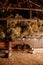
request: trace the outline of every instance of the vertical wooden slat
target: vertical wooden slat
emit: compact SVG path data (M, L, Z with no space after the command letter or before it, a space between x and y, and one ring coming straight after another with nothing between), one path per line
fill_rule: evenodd
M8 42L9 46L8 52L8 56L9 58L12 54L12 51L11 42Z

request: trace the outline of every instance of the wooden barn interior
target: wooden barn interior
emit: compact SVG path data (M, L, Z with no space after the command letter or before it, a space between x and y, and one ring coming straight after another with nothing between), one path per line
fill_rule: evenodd
M10 58L11 57L11 60L12 60L12 58L14 54L14 58L17 58L18 60L16 60L16 62L18 61L17 65L29 65L30 64L30 65L38 65L39 64L39 65L43 65L43 59L42 58L43 58L43 0L0 0L0 57L5 58L6 57ZM22 61L19 60L21 58L23 59L22 56L23 56L25 59L27 59L27 57L29 58L32 57L32 60L33 60L32 62L29 62L27 61L27 62L25 62L26 60L22 60ZM39 54L39 56L41 56L41 59L39 59L39 57L38 57L38 59L35 57L38 56L37 54ZM16 65L15 61L14 64L12 63L12 65L14 65L15 64ZM36 60L34 60L33 58L36 58ZM20 61L21 64L19 64L19 61ZM28 57L28 53L30 57ZM18 56L20 55L20 58ZM4 65L3 62L2 65ZM35 62L34 64L33 61ZM11 65L10 63L8 64ZM22 55L23 53L24 55ZM32 53L33 55L31 55ZM29 61L30 59L28 59ZM11 62L13 62L13 61L11 61ZM38 61L40 61L40 63ZM26 55L27 54L27 56ZM17 55L17 57L16 56ZM25 61L23 62L23 61ZM24 63L22 64L22 63ZM18 54L18 55L17 54ZM21 54L21 55L20 54ZM35 54L36 54L36 55ZM41 54L41 55L40 55ZM35 55L35 56L34 56ZM25 56L25 57L24 56ZM1 59L0 59L1 60ZM8 59L7 59L8 60ZM19 61L18 60L19 60ZM42 61L41 60L42 60ZM4 62L4 61L3 61ZM10 61L9 62L10 62ZM36 61L37 61L37 62ZM27 64L26 64L27 63ZM33 64L32 64L33 63ZM36 64L35 64L36 63ZM0 64L1 65L1 64ZM6 64L5 65L6 65Z

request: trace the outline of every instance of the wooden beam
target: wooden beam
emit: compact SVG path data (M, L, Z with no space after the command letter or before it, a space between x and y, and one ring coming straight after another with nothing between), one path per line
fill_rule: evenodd
M34 11L43 12L43 9L39 9L29 8L19 8L15 7L17 8L11 7L7 7L9 8L3 7L5 8L0 8L3 9L12 10L16 9L14 10L27 10L31 11L29 10ZM0 10L0 12L1 12L1 11Z
M30 20L32 17L32 10L30 10Z
M28 1L38 7L42 7L41 6L31 1Z
M17 8L9 7L8 10L14 10L12 9L21 10L29 10L36 11L43 12L43 9L39 9L27 8Z
M33 22L38 20L36 19L31 19L33 18L29 19L21 19L9 18L0 18L0 20L5 20L9 21L13 20L16 21L14 20L19 21L33 21Z
M34 19L30 18L32 19L22 19L24 18L20 19L10 18L0 18L0 20L4 20L11 21L11 20L18 21L32 21L33 22L39 20L36 18L37 19L32 18ZM43 21L43 20L38 19L40 20L38 21Z

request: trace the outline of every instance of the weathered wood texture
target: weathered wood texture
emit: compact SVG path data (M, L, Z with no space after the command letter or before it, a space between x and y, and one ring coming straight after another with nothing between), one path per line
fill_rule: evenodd
M39 53L35 54L24 53L18 52L13 52L11 57L9 58L11 59L0 58L0 65L43 65L43 53L41 53L37 54Z
M9 46L8 43L4 42L5 41L0 41L0 49L8 49Z

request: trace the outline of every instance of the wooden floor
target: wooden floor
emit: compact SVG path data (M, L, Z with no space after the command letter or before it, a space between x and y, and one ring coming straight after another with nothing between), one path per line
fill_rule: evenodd
M0 58L0 65L43 65L43 53L42 52L40 53L36 53L32 54L20 52L13 52L11 57L9 59L7 58L8 59L4 58Z

